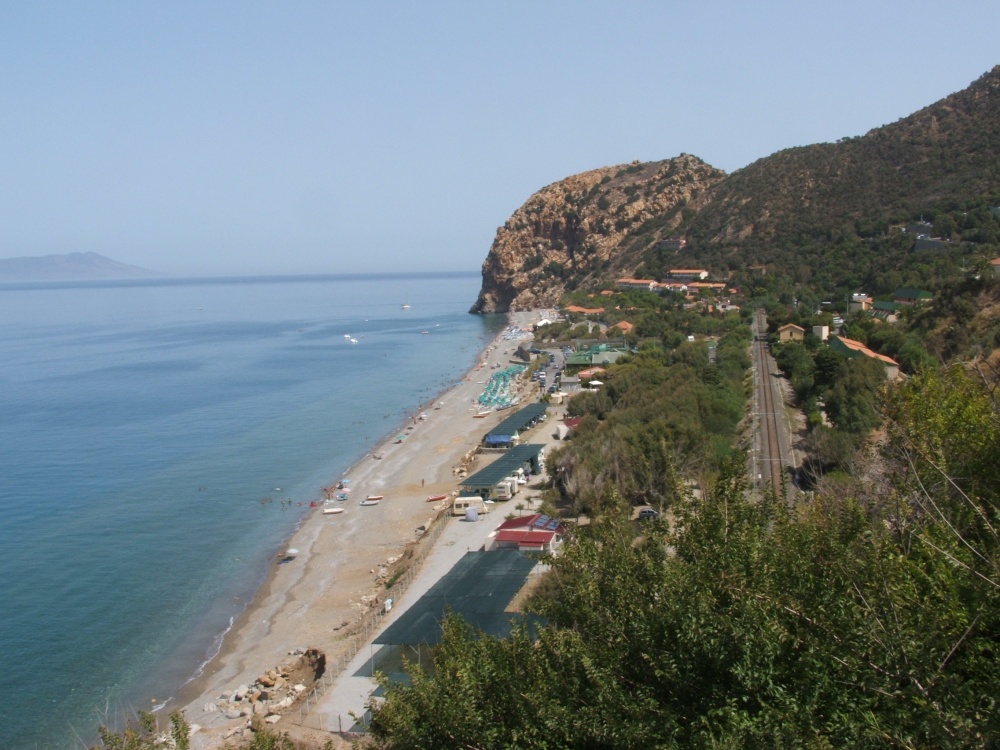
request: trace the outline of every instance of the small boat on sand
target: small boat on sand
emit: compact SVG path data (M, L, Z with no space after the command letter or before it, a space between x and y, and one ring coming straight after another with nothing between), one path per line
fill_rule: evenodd
M324 515L328 515L339 514L344 512L344 507L335 506L333 507L325 507L322 511Z
M448 495L444 494L438 495L427 496L427 502L436 502L441 501L447 499Z
M361 501L360 505L364 506L377 505L383 499L383 495L370 495L366 497L366 499Z
M480 419L485 418L489 416L491 412L488 410L484 411L481 411L475 414L474 418Z

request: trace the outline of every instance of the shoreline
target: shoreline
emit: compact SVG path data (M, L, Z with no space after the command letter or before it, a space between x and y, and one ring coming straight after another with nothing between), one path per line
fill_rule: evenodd
M483 382L492 372L490 365L498 361L506 363L522 339L504 340L511 327L524 329L539 317L539 311L509 313L506 327L484 345L460 381L416 407L416 411L364 452L339 478L349 478L352 491L341 515L326 516L316 507L307 511L281 547L299 549L295 559L272 566L249 603L224 633L218 652L202 665L200 674L193 675L165 705L164 714L182 708L188 723L199 726L199 745L223 738L215 731L240 724L212 706L220 696L230 694L240 685L252 683L260 674L290 660L291 651L317 648L325 653L329 664L345 650L359 624L373 611L361 598L386 590L377 573L384 570L422 538L417 528L435 515L438 504L428 504L427 497L458 490L454 470L478 443L482 433L508 414L501 411L486 419L474 419L476 398L483 392ZM358 502L369 494L385 495L385 500L376 507L359 507ZM397 443L397 435L408 435Z

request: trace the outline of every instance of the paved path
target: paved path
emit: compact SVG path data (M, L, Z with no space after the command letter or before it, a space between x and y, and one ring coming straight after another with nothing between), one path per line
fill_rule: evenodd
M494 505L491 513L480 517L479 522L468 522L461 518L451 518L413 582L382 621L372 640L381 633L447 573L468 551L480 549L487 543L497 527L512 513L516 513L514 506L533 494L531 490L521 492L515 501ZM374 680L367 676L378 649L370 644L362 648L319 701L317 705L302 722L307 726L333 732L346 731L356 723L352 716L361 716L364 712L369 696L376 686ZM528 513L531 506L526 506L523 512Z

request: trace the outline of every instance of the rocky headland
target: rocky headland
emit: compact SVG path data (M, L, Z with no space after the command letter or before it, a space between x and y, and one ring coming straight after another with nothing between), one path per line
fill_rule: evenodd
M553 306L577 279L627 265L628 245L642 228L643 247L669 237L682 222L685 209L693 209L702 193L725 177L725 173L690 155L684 154L669 160L599 168L561 180L539 190L500 227L483 266L483 286L471 312L482 313L535 309Z

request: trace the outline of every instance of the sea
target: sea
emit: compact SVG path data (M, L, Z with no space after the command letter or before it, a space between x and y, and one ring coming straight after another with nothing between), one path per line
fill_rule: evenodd
M480 285L479 273L175 279L0 284L0 685L0 746L10 750L89 747L101 722L118 725L136 710L153 710L166 701L218 651L225 633L262 583L278 552L323 490L384 438L462 378L483 348L506 325L506 317L468 315Z

